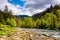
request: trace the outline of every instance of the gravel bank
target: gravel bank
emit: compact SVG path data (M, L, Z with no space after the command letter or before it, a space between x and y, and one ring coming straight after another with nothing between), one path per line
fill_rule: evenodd
M57 38L49 37L45 35L39 35L35 33L34 33L31 31L20 30L16 30L13 35L8 35L0 37L0 40L59 40Z

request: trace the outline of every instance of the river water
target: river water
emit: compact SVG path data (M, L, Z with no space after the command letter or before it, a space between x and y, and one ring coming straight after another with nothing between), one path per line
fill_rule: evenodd
M25 28L18 28L20 29L28 31L32 31L39 35L39 34L42 35L40 34L45 34L49 36L54 37L60 38L60 31L56 30L51 30L41 29L37 29Z

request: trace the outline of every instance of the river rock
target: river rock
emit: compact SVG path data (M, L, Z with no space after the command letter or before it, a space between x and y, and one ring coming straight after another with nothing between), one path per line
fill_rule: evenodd
M13 35L10 36L8 35L1 37L0 40L58 40L56 37L56 39L52 37L45 36L45 37L40 36L37 34L33 32L26 30L28 31L24 30L16 30Z

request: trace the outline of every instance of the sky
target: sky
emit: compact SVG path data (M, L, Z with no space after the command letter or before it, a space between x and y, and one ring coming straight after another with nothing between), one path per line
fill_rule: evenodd
M45 8L49 8L51 5L52 3L52 5L59 4L60 4L60 0L0 0L0 10L2 10L3 11L5 7L5 5L7 5L9 10L12 10L13 15L27 15L31 16L35 14L43 11L47 9Z

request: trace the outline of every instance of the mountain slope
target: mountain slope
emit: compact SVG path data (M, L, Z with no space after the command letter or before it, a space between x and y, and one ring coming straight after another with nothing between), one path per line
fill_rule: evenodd
M43 12L34 14L32 17L34 20L38 19L45 15L47 13L51 13L52 11L55 15L56 10L60 9L60 6L59 5L55 5L54 8L51 4L50 8L48 8L45 10Z

